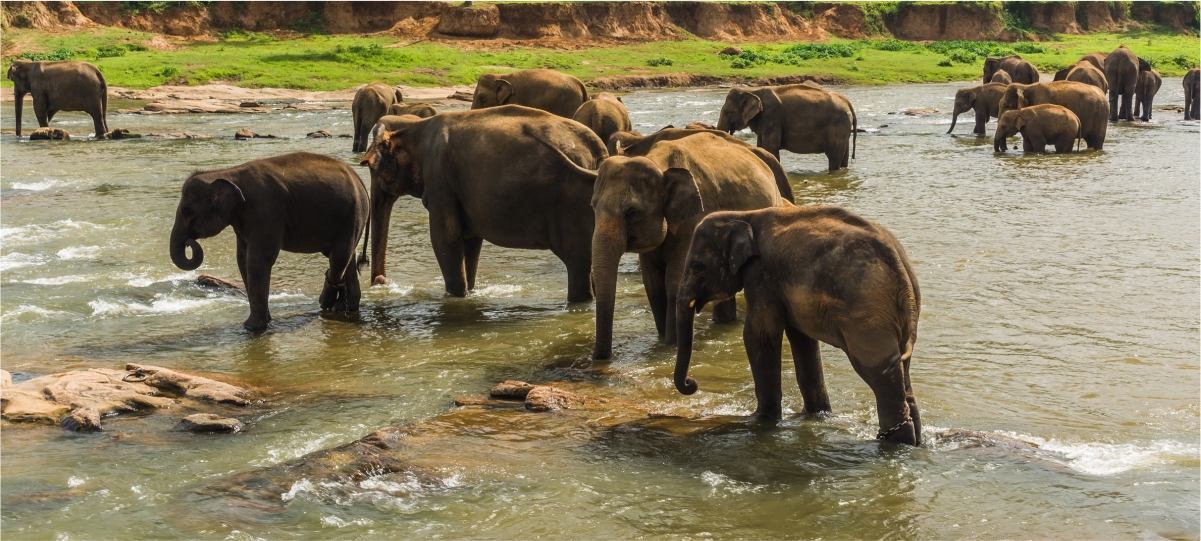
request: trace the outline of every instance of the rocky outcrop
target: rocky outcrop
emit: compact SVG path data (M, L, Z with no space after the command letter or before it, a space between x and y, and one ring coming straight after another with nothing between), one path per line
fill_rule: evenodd
M1014 41L1018 36L1014 32L1004 29L998 12L975 4L915 4L904 4L895 17L885 21L887 28L897 39L915 41L966 40L983 40Z
M669 2L666 7L674 22L699 38L723 41L774 41L787 40L818 41L826 39L826 32L789 11L783 9L777 4L761 3Z
M233 418L223 417L213 414L200 413L187 416L180 422L179 427L182 430L199 433L232 433L241 431L244 427L243 423L237 419Z
M438 23L434 30L439 33L450 36L481 38L493 37L498 33L500 25L500 12L495 4L486 4L477 6L450 7L441 13Z
M70 140L70 134L65 130L58 128L40 127L29 133L29 140Z
M1079 4L1089 4L1094 2L1047 2L1043 3L1031 3L1026 9L1027 14L1030 18L1032 27L1058 33L1081 34L1083 30L1077 20L1077 12Z
M0 16L5 26L43 30L54 30L75 29L97 25L80 11L74 2L30 2L4 2L3 11Z

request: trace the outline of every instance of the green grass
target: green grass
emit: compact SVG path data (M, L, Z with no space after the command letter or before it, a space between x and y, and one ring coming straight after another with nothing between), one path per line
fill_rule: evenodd
M1153 64L1164 76L1179 76L1199 62L1199 38L1147 30L1123 34L1057 35L1038 43L999 44L988 42L939 42L928 46L889 39L856 42L836 39L827 44L794 43L742 44L744 54L734 57L715 54L729 44L693 39L582 50L524 49L499 52L465 51L430 41L397 47L395 38L309 35L285 40L269 34L228 31L216 42L187 42L177 51L159 51L141 46L154 35L110 28L67 34L45 34L33 30L9 28L0 47L8 54L16 47L23 53L88 60L100 67L110 85L140 89L165 84L202 84L219 82L254 88L265 87L336 91L374 80L416 86L472 85L482 72L545 67L571 73L586 81L610 75L645 75L682 72L727 77L754 77L799 74L822 75L851 84L962 81L980 77L983 56L1016 50L1045 73L1061 69L1088 52L1111 51L1122 42ZM5 55L1 69L6 69L13 57Z

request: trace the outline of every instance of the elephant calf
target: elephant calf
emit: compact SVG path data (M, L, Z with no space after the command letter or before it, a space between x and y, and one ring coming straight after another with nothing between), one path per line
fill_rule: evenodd
M1080 123L1081 136L1091 149L1102 150L1108 126L1109 105L1103 92L1095 86L1071 81L1057 81L1048 83L1022 84L1012 84L1007 87L998 107L1003 116L1007 111L1042 104L1053 104L1063 106L1075 114Z
M400 90L379 82L373 82L359 89L354 96L352 104L352 113L354 133L353 146L353 152L362 152L366 150L369 143L368 139L372 129L380 118L387 115L390 107L394 104L403 103L403 96Z
M321 253L330 259L320 303L321 308L344 312L357 312L360 299L358 272L354 260L355 248L367 225L369 204L366 190L360 178L347 164L331 157L301 152L252 161L232 168L194 173L184 183L170 239L170 255L174 264L182 270L194 270L203 263L203 251L196 240L215 236L231 225L236 235L238 268L246 287L251 313L243 325L248 330L263 330L270 320L268 301L271 270L281 250L297 253ZM186 257L185 248L192 248L192 258Z
M1162 85L1162 77L1158 72L1152 69L1139 72L1138 79L1135 91L1135 97L1134 116L1139 117L1142 121L1147 122L1151 120L1152 116L1152 106L1154 97Z
M789 338L805 412L825 412L831 409L824 379L818 341L844 350L854 368L875 393L880 430L878 439L914 445L921 444L921 423L910 381L910 362L916 338L921 302L917 279L900 243L889 231L839 207L779 207L743 212L717 212L709 215L695 229L675 307L679 329L678 353L674 376L675 387L683 394L694 394L698 385L687 374L692 352L694 314L709 302L720 302L744 290L747 308L743 337L755 385L757 402L756 417L771 420L781 419L781 348L783 334Z
M602 142L607 142L613 133L631 130L631 122L629 118L628 111L623 102L616 96L606 91L593 96L590 100L583 103L575 112L573 119L588 127L601 138Z
M1201 119L1201 68L1192 68L1184 77L1182 82L1185 98L1185 109L1184 114L1186 120L1196 120Z
M989 83L982 85L960 89L956 92L954 105L952 113L952 123L947 133L950 134L955 128L958 116L970 110L975 112L975 125L973 129L973 134L982 135L986 133L986 125L990 118L999 118L999 102L1008 85L1000 83Z
M1023 139L1023 150L1027 152L1044 152L1047 144L1054 145L1057 153L1067 153L1072 151L1073 145L1080 136L1080 122L1076 115L1066 108L1058 105L1043 104L1005 112L1000 118L994 139L994 151L1003 152L1007 150L1006 139L1020 132Z
M438 113L437 109L433 106L428 104L412 104L396 103L388 107L387 116L391 116L412 115L421 118L427 118L433 116Z

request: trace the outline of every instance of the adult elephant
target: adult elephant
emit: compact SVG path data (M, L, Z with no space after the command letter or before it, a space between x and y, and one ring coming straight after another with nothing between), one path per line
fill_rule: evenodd
M755 385L756 418L777 422L782 417L781 360L782 339L786 335L791 345L797 381L804 401L804 412L817 413L832 410L824 380L819 341L843 350L857 373L875 394L880 440L916 445L921 444L921 422L910 379L910 365L916 339L921 303L918 281L900 242L887 230L839 207L808 206L712 213L695 229L676 303L679 337L673 383L682 394L694 394L698 384L687 374L693 350L693 317L708 303L726 300L743 290L747 303L743 339Z
M999 70L1007 71L1014 83L1029 84L1039 82L1040 76L1037 70L1034 66L1017 55L1012 55L1000 58L994 57L987 57L984 66L982 82L987 83L991 82L995 72Z
M368 215L368 196L360 178L347 164L331 157L308 153L294 153L250 162L231 168L193 173L184 183L170 239L170 256L175 265L184 270L194 270L203 263L204 253L196 240L215 236L231 225L236 236L236 256L238 268L246 287L251 313L242 325L249 330L262 330L270 320L268 302L271 271L280 251L324 254L330 261L319 303L323 309L349 312L358 311L360 296L357 266L354 262L355 247L365 231ZM185 248L192 248L192 258L186 256Z
M1109 86L1103 70L1097 68L1093 63L1082 60L1069 69L1064 80L1087 84L1098 87L1104 93L1108 92Z
M371 131L380 118L388 114L389 107L394 104L403 102L403 97L400 90L379 82L373 82L359 89L353 98L352 109L354 131L353 152L362 152L366 150L368 145Z
M756 155L772 170L778 190L789 203L795 202L792 190L786 174L778 160L764 149L753 146L742 140L732 136L723 131L695 128L680 129L668 126L646 137L631 131L619 132L610 137L608 144L608 152L610 156L646 156L657 142L678 140L700 133L707 133L721 138L728 143L745 147Z
M414 104L396 103L388 107L387 116L394 116L411 115L423 118L427 118L438 113L437 109L433 106L428 104Z
M621 131L629 131L632 127L626 107L619 97L607 92L601 92L582 104L573 115L573 119L587 126L600 137L602 141L607 141L612 134Z
M1157 71L1152 69L1139 72L1138 81L1135 92L1135 104L1134 115L1144 122L1149 122L1152 117L1152 108L1154 96L1156 95L1162 84L1162 77Z
M590 204L596 167L608 156L600 139L583 125L539 110L511 105L482 110L446 112L424 119L409 115L385 118L392 131L383 131L361 162L371 170L371 207L372 284L384 284L388 230L393 205L401 195L419 196L428 211L431 241L449 293L460 298L473 288L483 240L501 247L550 250L567 266L569 303L592 299L590 278L593 214Z
M1002 115L1009 110L1042 104L1053 104L1062 106L1072 111L1079 118L1081 136L1091 149L1102 150L1108 125L1109 105L1100 89L1091 85L1070 81L1054 81L1056 82L1029 84L1012 84L1007 88L1000 101L999 110Z
M22 130L22 113L25 96L32 95L34 111L40 127L48 127L55 114L60 111L82 111L91 116L94 124L94 136L98 139L108 132L106 120L107 106L107 84L103 75L96 66L88 62L70 61L43 61L13 60L6 77L14 83L15 133L20 137Z
M799 84L756 88L758 89L736 88L729 90L720 113L717 129L731 134L748 126L757 136L757 146L766 150L779 160L781 149L796 153L823 153L827 156L830 172L847 167L857 145L857 119L850 101L841 94Z
M484 73L478 78L471 107L473 110L509 104L526 106L549 112L558 116L570 119L584 102L588 101L589 96L583 83L576 77L548 69L530 69L500 75L492 73Z
M669 344L675 344L675 297L694 227L706 214L721 210L747 210L791 204L780 195L773 170L746 145L734 143L721 135L696 130L686 137L656 142L645 156L613 156L603 162L598 172L592 203L595 219L592 243L594 292L596 296L596 339L593 355L597 360L611 357L613 315L618 267L622 253L638 252L643 282L659 335ZM714 321L722 322L736 319L736 307L732 301L714 309Z
M990 118L999 118L999 102L1006 89L1010 85L998 83L990 83L982 85L960 89L956 93L952 114L952 123L947 133L951 134L956 125L958 116L970 110L975 112L975 125L972 133L980 135L986 133L986 125Z
M1109 86L1109 93L1110 121L1127 120L1133 120L1132 103L1138 80L1139 58L1123 44L1106 57L1104 73Z
M1201 69L1197 68L1192 68L1184 77L1182 82L1185 98L1185 119L1201 119Z

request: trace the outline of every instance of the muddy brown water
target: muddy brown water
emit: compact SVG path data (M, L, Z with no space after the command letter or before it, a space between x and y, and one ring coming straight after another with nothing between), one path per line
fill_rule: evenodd
M822 349L834 413L820 418L790 414L774 428L748 424L754 396L739 325L713 325L701 316L692 373L701 387L693 397L677 394L670 381L675 350L658 344L633 256L623 260L611 362L592 362L593 306L565 304L566 272L550 253L484 247L476 292L464 299L446 297L429 242L426 212L414 198L399 201L392 224L388 285L366 289L358 320L326 319L316 309L324 262L318 255L282 254L273 274L271 331L256 338L239 327L249 310L244 299L193 285L199 272L236 278L233 232L203 241L207 262L196 272L180 272L169 261L166 244L181 181L190 172L298 150L326 153L357 164L349 139L305 139L310 131L351 132L348 110L256 115L109 116L109 126L142 133L192 131L222 139L37 142L0 137L0 316L4 367L18 379L86 366L117 368L129 361L222 374L267 391L268 404L242 413L246 432L212 437L170 431L184 411L108 418L103 434L76 434L55 428L3 425L1 525L6 538L529 538L540 537L963 538L1198 538L1199 534L1199 185L1199 129L1176 113L1156 111L1154 122L1111 125L1105 151L1059 156L993 155L990 137L972 137L970 117L949 137L949 114L913 116L894 113L919 106L949 111L956 84L843 88L861 117L857 156L847 171L827 173L824 156L783 154L799 203L842 205L891 229L905 246L919 277L924 302L912 372L929 444L917 449L877 445L873 397L839 350ZM206 486L359 438L382 426L436 423L446 437L414 459L434 471L436 482L396 473L348 483L296 478L287 491L235 500L212 498ZM705 426L694 433L657 430L635 423L610 431L562 414L484 415L464 425L450 403L458 395L479 395L501 380L567 381ZM724 90L635 93L624 98L639 131L716 118ZM84 115L62 112L55 124L82 137L91 127ZM1183 104L1180 79L1168 79L1156 104ZM241 142L231 138L242 127L287 138ZM800 392L785 384L785 411L800 411ZM998 438L966 441L947 430L978 431ZM2 128L13 128L7 103Z

